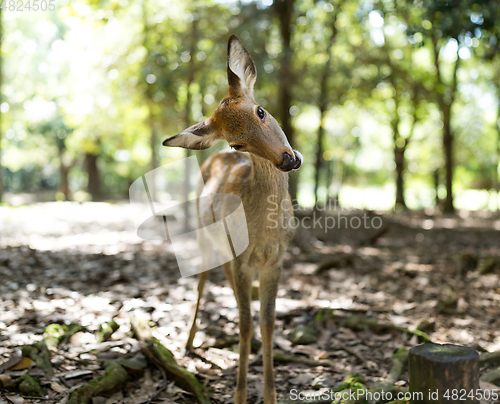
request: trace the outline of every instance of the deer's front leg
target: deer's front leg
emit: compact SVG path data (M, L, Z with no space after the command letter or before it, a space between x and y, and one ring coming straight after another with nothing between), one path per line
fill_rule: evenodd
M259 289L260 311L260 319L259 319L262 338L262 351L264 379L264 390L263 394L264 404L276 404L277 402L273 369L273 338L275 318L275 304L281 272L281 268L266 268L259 273Z
M253 329L251 310L251 298L252 276L251 270L247 267L242 266L238 260L234 260L232 269L233 275L234 288L238 305L239 313L239 328L240 332L239 339L239 362L236 393L235 396L235 404L245 404L247 395L247 378L250 349L250 345Z

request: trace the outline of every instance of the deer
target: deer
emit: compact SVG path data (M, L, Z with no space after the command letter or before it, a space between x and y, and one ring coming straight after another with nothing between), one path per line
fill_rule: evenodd
M301 153L292 149L285 134L274 117L254 100L253 88L257 77L256 66L251 56L237 37L233 34L228 41L227 69L228 93L222 100L211 117L188 128L163 142L164 146L199 150L208 149L220 140L226 141L234 151L220 151L210 156L200 167L205 188L217 193L232 193L241 198L247 223L249 243L247 249L240 255L221 266L235 295L239 316L239 356L235 404L245 404L247 399L247 378L251 340L253 333L253 320L251 312L251 293L254 276L258 276L260 309L259 323L262 341L263 379L263 400L265 404L277 404L273 365L273 338L275 322L276 300L282 267L283 255L294 234L294 227L287 225L293 218L293 209L288 190L288 172L299 169L304 161ZM203 292L210 270L198 274L198 297L193 309L186 351L191 350L197 328L196 323ZM202 211L204 206L198 205L198 218L211 213ZM270 210L274 216L270 219Z

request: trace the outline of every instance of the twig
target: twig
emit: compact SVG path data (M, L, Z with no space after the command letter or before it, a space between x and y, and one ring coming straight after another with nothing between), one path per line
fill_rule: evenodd
M141 345L142 350L150 359L158 361L166 372L176 383L180 387L192 393L200 404L210 404L211 402L207 388L198 381L195 376L177 363L171 351L162 345L157 339L153 337L150 329L146 322L141 321L135 317L131 317L130 321L132 329L139 341L144 342Z
M492 363L496 363L500 362L500 351L493 351L495 352L490 352L482 353L479 358L480 365L481 364Z
M500 381L500 367L498 368L493 370L487 373L480 377L480 380L484 382L492 383L496 383L499 379Z
M86 404L90 402L93 397L105 392L112 391L125 383L129 376L126 370L116 362L110 361L103 375L100 376L93 379L88 383L76 390L72 393L68 404Z
M358 353L351 349L347 347L339 347L339 349L343 350L350 354L354 356L363 364L366 362L365 358L364 358Z
M278 352L274 352L273 357L276 362L291 363L297 363L315 367L316 366L321 366L326 367L335 368L335 364L329 360L316 360L295 356L285 354Z
M380 382L375 383L370 386L372 390L382 390L387 391L396 386L392 386L399 380L400 376L403 371L404 367L408 360L408 350L404 349L399 350L391 356L391 361L392 365L389 374L386 379Z

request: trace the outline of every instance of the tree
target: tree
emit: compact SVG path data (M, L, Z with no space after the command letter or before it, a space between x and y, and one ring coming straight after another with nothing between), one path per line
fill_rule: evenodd
M101 176L100 171L98 165L98 159L100 152L100 139L98 138L94 144L96 151L95 153L89 151L85 153L85 167L88 175L87 190L92 196L92 201L98 201L102 200L103 196L101 182Z
M279 28L282 44L280 63L279 93L280 105L280 115L282 128L287 137L292 148L296 148L294 130L291 120L290 109L292 105L292 88L295 78L293 72L293 56L294 52L291 45L292 31L292 24L294 12L294 6L295 0L275 0L272 6L275 12L279 22ZM297 200L297 187L298 179L296 175L290 174L290 193L292 201Z
M493 186L495 193L495 208L500 216L500 203L499 199L500 193L500 183L499 179L500 169L500 26L496 23L496 19L500 12L500 4L497 2L483 2L482 8L473 3L473 10L474 14L470 17L482 25L480 31L484 49L482 56L491 66L493 70L493 76L492 81L495 88L498 105L496 125L496 129L497 137L495 141L495 154L493 168Z
M429 39L432 52L435 71L435 91L436 101L442 114L443 128L442 141L445 160L445 177L446 197L442 210L447 213L454 213L453 190L454 152L454 134L451 122L454 102L456 98L458 85L458 71L462 57L461 50L471 48L465 43L465 38L481 37L481 28L488 29L495 26L496 17L499 11L497 2L490 2L483 0L461 0L452 2L440 0L432 0L425 4L422 26L419 30ZM456 58L451 63L451 73L446 79L446 68L443 59L442 51L445 46L453 46L456 50Z
M320 113L320 123L317 134L317 147L315 159L314 197L315 205L316 206L318 202L318 193L320 178L320 173L322 169L324 158L323 154L325 150L324 139L325 132L324 121L328 105L328 101L332 98L328 90L328 81L332 73L332 49L337 36L337 32L336 23L340 8L338 5L334 10L333 14L330 18L329 25L330 31L330 36L326 43L326 60L324 64L322 73L320 77L320 93L317 101L317 105Z
M437 86L436 89L436 99L442 115L443 125L443 148L445 159L445 177L446 197L444 203L443 210L446 214L454 212L453 193L453 173L454 167L453 154L454 138L451 125L452 107L456 97L457 86L458 80L457 75L460 58L458 53L459 49L457 45L457 51L456 60L453 65L453 70L451 82L447 84L443 77L443 66L440 60L440 55L441 45L439 45L438 34L434 29L431 34L431 40L433 52ZM437 22L434 19L434 24Z
M0 106L2 103L2 91L3 85L2 87L3 82L2 69L2 60L3 56L1 51L2 47L3 37L3 23L2 25L3 13L1 8L0 11ZM3 193L3 175L2 154L2 139L3 135L2 128L2 113L0 110L0 202L2 201Z
M71 193L69 183L69 174L72 167L73 163L67 154L67 139L73 130L67 127L64 123L63 117L59 112L54 119L43 123L36 128L36 131L43 135L49 142L51 137L57 149L57 153L59 173L59 180L58 191L64 195L65 200L71 200Z
M407 209L405 194L405 183L404 176L406 169L405 153L412 139L419 116L419 109L423 100L428 95L423 82L427 73L418 68L414 62L414 45L408 41L401 43L401 33L398 29L401 23L405 25L419 21L419 17L414 5L405 1L395 1L383 9L386 17L395 16L398 20L393 20L392 27L396 34L396 38L387 35L383 48L385 52L385 61L389 67L391 72L386 81L392 88L393 98L393 105L392 118L390 124L393 133L395 170L396 176L395 181L396 185L395 206ZM411 117L405 134L401 133L402 110L405 114L408 109ZM407 35L408 31L403 33Z

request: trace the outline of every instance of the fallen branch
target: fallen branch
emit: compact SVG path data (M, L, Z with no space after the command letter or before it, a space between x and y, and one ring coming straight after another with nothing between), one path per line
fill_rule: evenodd
M354 350L344 346L345 347L339 347L339 349L343 350L351 355L356 357L362 364L364 364L366 363L366 359L357 352Z
M404 358L409 353L402 350L395 353L392 358L393 360L393 367L389 376L385 381L368 388L365 384L364 377L358 374L347 375L341 385L333 390L339 393L348 393L347 394L350 398L353 391L355 398L361 401L354 401L357 402L364 402L368 400L372 401L374 397L386 395L389 393L393 396L395 396L399 393L406 393L409 389L405 387L401 387L390 384L391 379L400 377L396 373L401 371L400 363L404 363ZM353 403L349 399L340 401L342 403ZM343 396L339 394L336 398Z
M389 374L386 379L381 382L373 384L370 386L372 390L390 391L394 387L394 383L398 381L403 371L404 367L408 360L409 352L405 349L399 350L391 356L391 369Z
M193 374L188 371L183 367L177 364L171 351L162 345L157 339L153 337L149 325L132 316L130 320L132 329L138 340L142 342L141 347L143 351L151 360L160 365L175 382L180 387L192 393L200 404L209 404L211 403L207 388L200 383Z
M278 352L274 352L273 356L274 362L289 363L294 363L303 364L314 367L318 366L329 367L334 368L335 367L334 363L328 360L315 360L303 357L289 355Z
M118 330L119 326L114 320L113 320L106 323L102 324L98 332L98 333L97 337L99 342L103 342L109 340L112 334L117 330Z
M500 381L500 367L498 368L493 370L487 373L480 377L480 380L484 382L492 383L493 384L497 384L498 381Z
M380 228L376 233L369 237L361 243L361 245L366 246L371 245L375 245L378 239L385 235L389 230L390 228L390 224L386 224ZM374 216L377 217L381 217L379 216Z
M426 333L420 330L411 330L407 328L399 326L389 323L381 323L375 318L365 316L361 315L354 315L349 317L341 322L341 326L355 330L360 331L368 329L375 330L394 330L406 333L410 335L415 335L420 338L422 342L432 342L430 336Z
M499 266L500 262L497 259L493 258L489 258L482 260L479 265L477 270L480 275L483 275L491 273L495 268Z
M87 404L91 402L93 397L100 395L100 394L110 392L118 389L128 380L128 372L120 365L114 361L110 361L103 375L100 376L93 379L88 383L73 392L70 397L68 404Z
M50 351L56 351L59 344L65 343L76 333L84 329L81 325L75 324L63 325L55 323L47 326L43 334L44 341Z
M50 353L44 341L41 341L31 345L27 345L22 347L22 356L32 359L43 372L47 379L51 379L53 376L53 372L50 360Z
M482 353L479 357L479 361L481 365L488 364L486 363L491 364L500 363L500 351L496 351L492 352L488 352Z
M354 265L353 254L341 253L334 256L326 259L319 263L314 273L316 275L333 268L341 268Z
M44 390L39 383L38 379L27 373L22 376L5 384L5 387L8 389L17 388L23 395L31 397L43 397L45 394Z
M216 340L211 344L206 343L202 344L201 348L213 348L222 349L230 347L239 343L239 337L238 336L234 337L220 338Z

